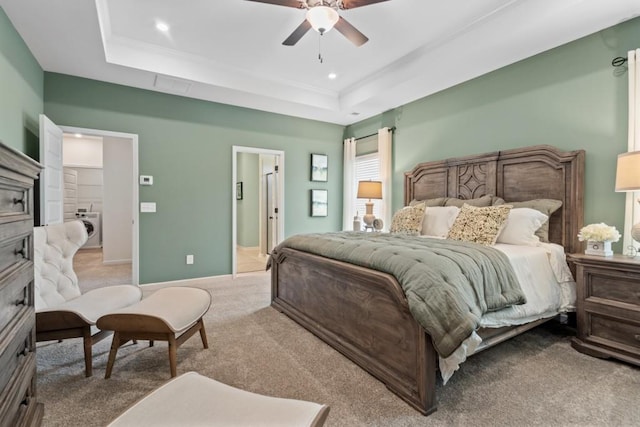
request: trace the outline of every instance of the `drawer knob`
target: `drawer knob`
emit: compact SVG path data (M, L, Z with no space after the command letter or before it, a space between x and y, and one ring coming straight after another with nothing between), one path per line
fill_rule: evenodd
M15 302L15 306L22 306L26 305L26 299L21 299L23 300L16 300Z
M15 249L14 251L14 255L19 255L23 258L25 258L26 257L25 250L24 248L20 249Z
M19 359L22 356L26 357L29 353L29 348L27 347L25 347L24 350L18 353L17 356Z
M19 204L20 204L24 207L25 204L24 199L18 199L14 197L13 199L13 203L14 205Z
M637 334L633 337L638 341L640 341L640 334Z

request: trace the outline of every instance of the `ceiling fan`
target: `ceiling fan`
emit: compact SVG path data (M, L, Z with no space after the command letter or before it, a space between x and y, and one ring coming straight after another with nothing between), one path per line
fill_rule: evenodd
M290 47L294 45L312 28L321 34L321 35L329 31L334 27L356 46L360 46L367 42L368 38L342 17L338 14L338 10L346 10L382 2L390 0L246 0L251 1L290 7L301 9L307 9L306 18L282 44Z

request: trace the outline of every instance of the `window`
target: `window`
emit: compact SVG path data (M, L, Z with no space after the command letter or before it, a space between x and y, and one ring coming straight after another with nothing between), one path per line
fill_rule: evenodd
M380 180L380 173L379 156L377 152L374 153L362 155L356 157L356 166L355 170L356 188L359 181L372 180ZM368 199L357 199L355 205L359 217L362 218L366 211L365 205L368 201ZM381 217L381 200L371 200L374 204L373 213L376 217Z

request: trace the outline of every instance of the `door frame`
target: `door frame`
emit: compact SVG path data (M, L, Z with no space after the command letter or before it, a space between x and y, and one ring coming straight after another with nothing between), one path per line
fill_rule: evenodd
M74 127L70 126L58 126L64 133L77 133L95 136L120 138L130 140L132 144L132 187L133 185L132 197L132 285L139 285L139 212L138 208L139 200L139 187L138 182L139 170L138 157L139 159L138 146L138 134L127 133L85 128Z
M269 155L277 157L278 173L277 185L278 197L277 207L278 209L278 216L277 220L278 230L277 236L278 242L284 240L284 208L285 194L284 190L285 156L285 152L281 150L276 150L242 146L234 146L232 148L232 184L231 188L232 212L232 246L231 250L232 258L232 277L236 279L237 273L237 203L236 194L237 172L237 162L239 153L245 153Z

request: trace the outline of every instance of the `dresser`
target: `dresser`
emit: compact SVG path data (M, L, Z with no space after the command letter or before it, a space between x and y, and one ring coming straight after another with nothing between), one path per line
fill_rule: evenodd
M597 357L614 358L640 366L640 257L631 258L621 255L606 257L572 254L567 260L575 265L577 288L577 337L573 339L572 345L576 350Z
M39 164L25 155L0 143L0 426L31 426L40 424L43 416L43 405L37 402L36 385L35 325L33 270L33 184L41 168Z

